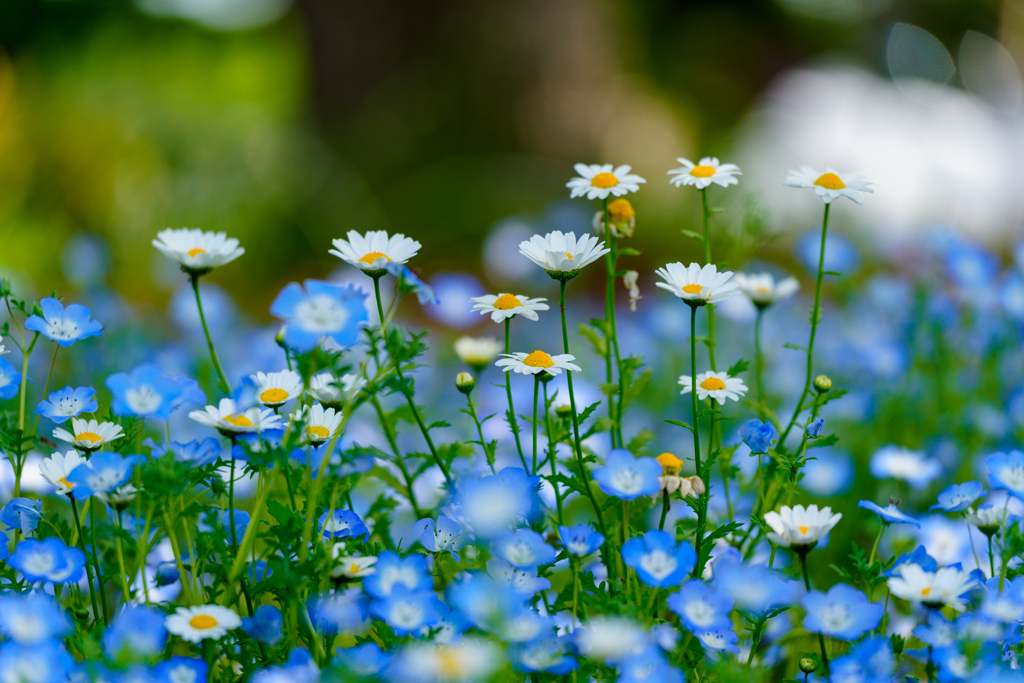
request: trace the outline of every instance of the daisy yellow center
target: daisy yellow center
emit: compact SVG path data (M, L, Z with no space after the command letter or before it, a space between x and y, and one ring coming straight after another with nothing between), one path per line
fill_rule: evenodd
M461 660L456 650L447 647L443 647L438 653L437 670L440 677L453 678L459 675L462 671Z
M679 472L682 465L682 461L671 453L666 452L658 456L657 460L662 466L665 474L675 474Z
M540 350L536 350L531 353L523 360L524 364L531 367L548 368L553 366L554 362L550 355Z
M493 304L495 308L502 310L509 310L515 308L522 307L522 303L518 298L511 294L503 294L497 298Z
M830 190L839 190L843 189L847 186L837 174L829 172L818 177L814 183L815 185L823 187Z
M223 418L224 421L238 427L249 427L253 426L252 421L244 415L230 415Z
M187 252L188 256L193 257L198 255L207 253L205 249L197 247L191 249Z
M79 441L87 441L91 444L95 444L102 441L102 437L97 434L93 432L83 432L76 435L76 439Z
M802 535L806 535L810 527L806 526L801 526L797 528L800 530L800 531Z
M762 286L758 286L756 289L757 292L765 294L770 294L771 292L771 287L763 285Z
M607 172L602 173L599 173L594 176L591 181L592 186L604 189L614 187L620 183L614 174Z
M701 382L700 387L708 391L714 391L726 389L726 383L721 379L717 377L709 377Z
M929 595L931 591L931 587L926 587L921 590L921 592L922 596L926 596L925 597Z
M711 177L715 174L716 170L713 166L697 165L690 171L690 176L701 178Z
M66 477L62 477L57 480L62 484L62 485L69 489L73 488L74 484L67 481Z
M689 284L682 287L682 289L685 293L692 294L700 294L703 288L700 284Z
M618 221L624 221L633 218L636 214L634 209L628 200L620 198L613 201L608 204L608 212L611 219Z
M381 252L370 252L362 257L359 261L372 265L378 258L384 258L388 262L392 261L387 255Z
M192 628L199 630L207 630L216 627L218 623L215 617L205 614L201 614L192 618L189 623Z
M309 435L317 437L322 439L326 439L330 434L329 430L323 426L317 425L308 426L306 430Z
M353 563L350 565L349 572L352 574L358 574L360 570L359 564Z
M279 388L271 388L264 391L260 394L260 398L261 402L273 404L285 402L288 398L288 392Z

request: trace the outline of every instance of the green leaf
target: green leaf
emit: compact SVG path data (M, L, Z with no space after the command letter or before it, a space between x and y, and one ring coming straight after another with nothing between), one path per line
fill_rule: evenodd
M642 252L634 248L630 248L626 247L628 248L623 248L618 250L618 255L629 256L639 256Z
M590 343L595 354L603 359L608 356L608 347L606 339L601 332L593 327L581 323L578 328L579 334L585 337Z
M813 448L830 446L836 444L840 438L835 434L831 434L827 436L809 440L807 447L808 449Z
M638 454L641 450L645 448L646 444L655 439L656 435L651 431L645 428L644 428L627 444L627 449L634 454Z
M842 277L842 273L838 271L823 271L824 276L825 275L830 275L840 277Z
M598 401L590 405L585 408L578 418L578 422L582 423L587 420L596 409L601 405L602 401Z
M703 235L689 230L684 229L680 231L682 234L702 243L704 242Z
M750 367L750 363L742 358L739 360L727 370L727 374L733 377L735 377L744 372Z
M693 430L692 426L687 423L681 421L669 419L664 419L663 421L670 424L688 429L692 432Z
M784 348L802 351L807 354L807 349L801 346L795 344L789 343L783 344Z

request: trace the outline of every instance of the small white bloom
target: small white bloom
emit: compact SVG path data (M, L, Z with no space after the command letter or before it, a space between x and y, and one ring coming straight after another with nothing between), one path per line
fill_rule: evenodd
M552 375L559 375L563 369L568 371L581 372L581 368L570 361L576 360L573 355L565 354L552 356L538 349L528 354L520 352L509 354L503 354L503 358L497 361L496 365L506 372L511 370L517 373L534 375L545 371Z
M813 188L816 194L822 198L826 205L844 195L861 206L864 202L863 192L872 193L871 182L865 180L861 173L841 174L828 167L823 175L808 166L801 166L799 170L790 170L786 179L784 185L797 188Z
M337 578L356 579L371 575L376 573L375 565L379 559L375 556L345 556L341 554L344 550L344 543L332 547L332 555L334 562L334 566L331 570L331 576Z
M951 567L945 567L933 573L925 571L918 565L908 562L897 567L897 575L888 578L888 587L893 595L913 602L919 602L932 606L948 605L958 611L963 611L966 606L961 596L976 586L978 582L967 572Z
M692 185L698 189L703 189L714 183L724 187L734 184L738 184L738 179L734 176L743 175L737 165L729 163L721 164L717 157L703 157L696 164L685 158L676 158L682 167L668 171L671 176L670 183L676 186Z
M229 398L222 398L217 406L208 405L204 410L190 411L189 417L199 423L208 426L216 428L223 434L229 437L244 433L260 432L281 426L281 418L270 409L254 407L240 413L235 401Z
M53 437L72 444L75 448L89 452L96 451L106 444L123 436L123 431L120 426L109 422L99 422L94 419L88 420L72 418L72 433L62 428L54 428Z
M765 308L782 299L790 297L798 291L799 284L795 277L788 277L776 283L772 274L768 273L750 274L736 273L733 278L737 283L741 292L747 296L759 308Z
M139 490L133 484L126 484L108 493L97 492L96 495L101 501L116 509L127 504L134 500Z
M630 173L632 166L626 165L614 167L610 164L600 165L596 164L590 165L580 163L573 167L580 176L570 180L566 185L571 191L570 198L585 196L588 200L597 199L606 199L609 195L622 196L630 192L639 192L639 184L646 183L645 179L635 174Z
M315 445L322 444L331 438L341 425L343 412L330 408L325 409L320 403L314 403L306 412L305 436L307 441Z
M676 261L656 270L657 274L666 282L657 282L657 286L670 292L688 303L692 302L697 305L713 304L738 294L738 283L732 279L733 272L729 271L719 273L714 264L708 264L702 267L696 263L691 263L688 267Z
M302 392L302 380L299 374L290 370L286 370L269 374L260 372L250 377L256 387L256 400L263 405L271 408L278 407L289 401L298 397Z
M238 239L228 237L222 232L216 233L199 229L166 229L158 233L152 244L162 253L180 264L183 269L192 274L203 274L215 267L227 264L244 254L244 248L240 247Z
M623 276L623 284L628 291L629 297L630 308L633 313L637 310L637 303L642 297L638 285L638 281L639 275L638 271L632 270L628 270Z
M67 476L77 467L87 461L75 450L70 450L63 454L56 452L50 457L41 461L39 467L40 474L44 480L57 488L57 493L61 495L68 495L75 484L67 482Z
M389 669L389 673L393 672L391 678L412 683L470 683L489 680L499 667L503 666L502 654L494 643L476 636L464 636L453 642L442 644L435 641L414 641L399 650Z
M811 546L816 543L835 526L842 517L841 513L832 514L830 506L819 509L816 505L810 505L805 509L801 504L793 507L783 506L779 512L771 511L765 514L764 519L773 530L766 535L772 542L782 547L801 546Z
M648 645L648 639L640 625L631 619L614 616L598 616L583 624L575 633L576 644L581 654L592 659L609 663L616 663L632 655L636 655Z
M990 505L985 507L980 507L976 510L969 510L965 518L967 522L984 530L995 529L1002 525L1004 517L1004 510L999 507Z
M390 237L386 231L369 231L364 236L355 231L348 231L347 240L336 239L332 241L334 248L329 253L364 271L380 271L389 263L403 264L416 255L421 247L420 243L402 234L396 234Z
M310 381L309 393L316 399L325 405L334 406L353 401L361 390L367 385L367 380L355 374L347 373L339 380L334 378L331 373L325 371L313 376Z
M874 477L880 479L891 478L906 481L915 489L921 489L926 487L937 477L941 474L942 468L941 464L938 460L929 458L924 452L912 450L893 445L888 445L881 448L872 455L870 462L870 471Z
M709 371L697 374L697 396L700 401L709 398L716 400L721 404L725 403L726 399L737 400L746 393L748 389L742 379L730 376L724 372ZM681 375L677 383L682 387L681 394L691 393L693 381L690 375Z
M490 337L474 337L464 336L455 341L454 348L455 352L461 362L478 371L489 365L503 349L502 345L497 339Z
M520 253L549 272L573 273L592 263L610 251L597 237L587 234L581 235L578 240L573 232L565 233L555 231L542 236L535 235L528 241L520 242Z
M241 621L236 612L228 608L213 604L193 607L178 607L175 613L168 615L165 619L165 626L168 632L192 643L198 643L206 639L220 640L230 630L241 627Z
M478 311L483 315L489 313L493 322L500 323L507 319L518 315L534 321L538 320L537 311L544 311L549 310L548 304L544 303L548 299L542 298L532 299L523 295L515 295L508 293L501 293L497 295L486 295L469 299L474 303L472 310Z

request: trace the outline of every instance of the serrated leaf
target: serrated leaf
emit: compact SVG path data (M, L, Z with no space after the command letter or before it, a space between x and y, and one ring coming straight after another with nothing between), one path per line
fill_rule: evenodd
M693 427L687 423L677 420L667 419L663 419L664 422L690 430L692 433Z
M749 362L741 358L726 371L729 376L735 377L744 372L749 368L750 364Z
M603 335L596 329L590 326L581 323L578 327L579 334L585 337L590 343L595 354L602 358L607 357L608 351L607 341Z
M704 242L704 237L700 234L690 230L682 229L680 232L684 235L702 243Z

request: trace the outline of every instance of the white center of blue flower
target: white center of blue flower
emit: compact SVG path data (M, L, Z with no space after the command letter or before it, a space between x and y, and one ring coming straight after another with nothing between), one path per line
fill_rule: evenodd
M42 639L44 635L48 635L48 629L45 623L36 615L21 611L8 620L7 625L9 631L8 635L16 642L36 642ZM13 680L20 680L16 678Z
M350 529L350 525L348 522L332 516L326 520L324 527L325 531L334 533Z
M1000 478L1005 486L1012 491L1021 491L1024 487L1024 468L1018 465L1014 465L1005 467L1000 470Z
M675 557L662 550L655 550L641 557L640 562L640 567L654 578L659 581L664 579L673 573L678 567L678 562Z
M78 338L81 333L80 327L75 323L67 319L61 318L55 318L47 321L48 325L48 335L51 339L58 340L73 340Z
M644 483L644 479L641 474L628 466L614 473L611 478L611 482L615 488L622 493L629 494L636 494L643 490Z
M88 476L86 482L87 486L94 491L105 492L110 490L116 486L121 480L123 476L123 472L118 469L107 469L96 471Z
M709 631L701 634L700 637L702 644L711 649L720 650L725 647L725 639L720 632L714 631Z
M418 604L409 602L398 602L393 607L391 611L390 618L391 623L399 628L408 630L416 628L422 624L424 615L423 610Z
M27 556L24 561L24 573L40 576L45 576L51 573L56 566L57 562L55 556L45 551L43 552L35 552Z
M72 396L59 398L55 405L55 412L57 415L76 416L81 412L84 407L84 402Z
M705 627L709 626L716 621L718 615L714 607L709 604L702 599L696 599L686 603L683 610L685 617L694 625L700 627Z
M191 667L184 665L180 665L168 671L168 678L171 683L196 683L197 679L196 671Z
M129 408L138 415L147 415L154 412L159 408L163 401L163 397L159 394L149 385L142 385L125 391L125 400Z
M379 573L379 578L382 589L385 595L390 595L392 589L395 584L402 584L411 589L415 588L417 584L418 576L416 571L410 568L395 566L390 566Z
M505 547L506 558L509 562L515 565L527 565L534 562L536 555L533 549L528 543L521 541L515 541Z
M325 295L317 295L301 302L295 308L295 320L303 330L316 333L331 333L336 332L343 328L349 317L349 312L330 297Z
M579 556L587 554L589 550L589 547L586 541L580 538L572 538L564 545L570 554Z
M822 611L819 617L824 629L828 633L835 633L840 632L848 628L853 624L855 620L847 605L834 603L829 603Z
M512 642L527 642L532 640L538 636L545 623L542 619L536 619L532 613L526 613L514 619L507 623L504 634L505 638Z

